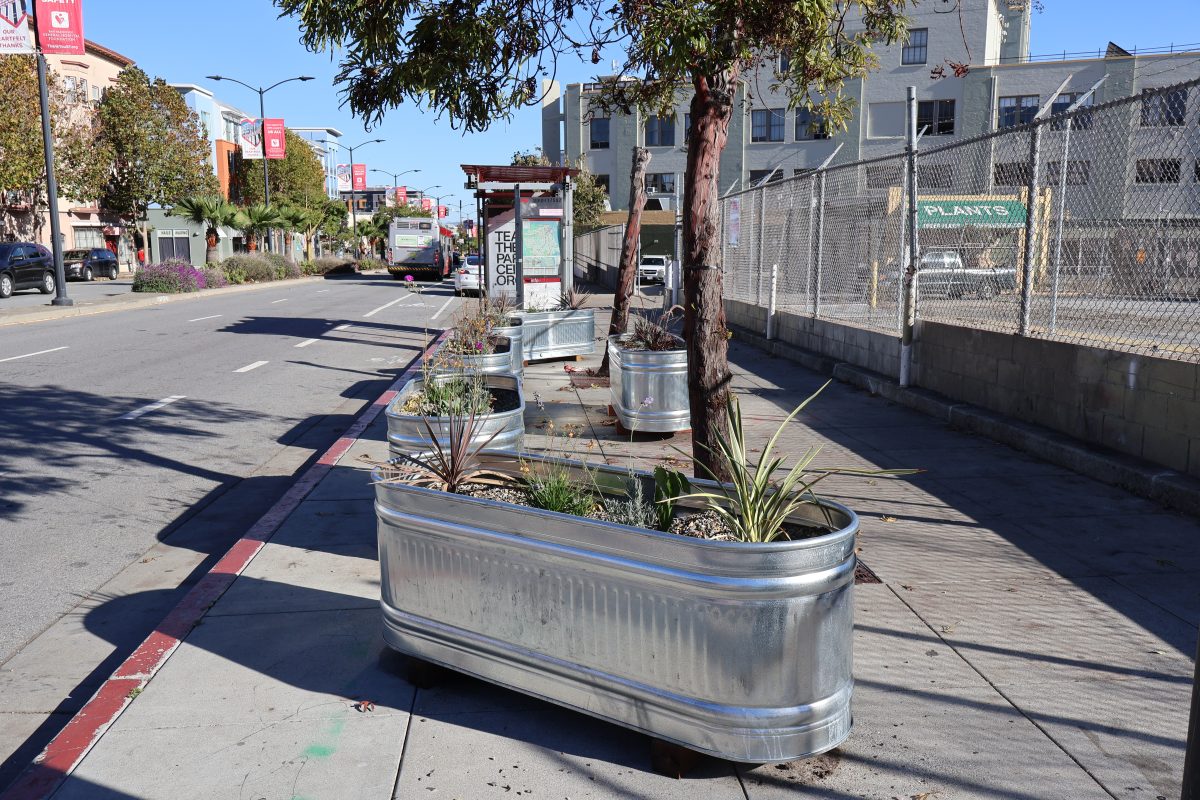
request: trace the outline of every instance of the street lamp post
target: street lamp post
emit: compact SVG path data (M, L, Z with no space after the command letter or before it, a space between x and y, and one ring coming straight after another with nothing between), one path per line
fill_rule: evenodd
M349 162L351 182L351 227L355 237L355 243L356 257L360 242L357 233L357 191L354 185L353 171L354 161L354 151L366 145L374 143L383 143L384 139L371 139L351 147L332 142L330 143L349 151Z
M306 82L315 79L310 76L299 76L285 79L267 87L255 87L236 79L218 75L209 75L207 79L217 81L231 81L258 93L260 101L260 115L259 122L261 137L265 129L265 107L264 94L285 83L296 81ZM268 160L264 151L263 155L264 191L264 205L270 207ZM270 231L266 238L266 247L269 252L272 248Z
M418 173L422 171L419 169L413 169L395 173L380 169L373 169L369 172L375 172L386 175L392 176L393 180L393 188L394 194L398 189L399 185L398 180L399 177L410 173Z

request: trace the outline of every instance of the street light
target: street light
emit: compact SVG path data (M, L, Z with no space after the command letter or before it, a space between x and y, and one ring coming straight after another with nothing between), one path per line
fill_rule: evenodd
M403 175L411 173L418 173L422 171L419 169L413 169L395 173L380 169L372 168L369 172L375 172L386 175L392 176L393 180L393 187L394 193L399 187L398 178Z
M442 188L441 185L433 185L417 191L417 194L421 195L422 199L426 196L426 194L429 190L434 189ZM434 212L434 218L437 219L437 210L435 207Z
M355 255L357 256L358 245L360 242L357 232L357 194L353 179L353 172L354 158L353 154L355 150L372 143L383 143L384 139L372 139L351 147L346 146L336 142L329 143L349 151L349 164L351 172L351 214L352 218L351 223L351 228L355 235L356 251Z
M265 109L264 94L283 84L293 81L306 82L315 79L310 76L298 76L282 80L267 87L255 87L236 79L218 75L208 75L207 79L215 81L231 81L258 93L260 101L260 136L265 127ZM263 152L264 191L264 205L270 207L268 160ZM269 232L266 238L267 251L271 251L271 236Z

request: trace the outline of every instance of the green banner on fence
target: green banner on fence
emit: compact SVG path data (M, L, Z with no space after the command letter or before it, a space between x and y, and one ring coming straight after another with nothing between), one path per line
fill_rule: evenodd
M995 227L1017 227L1024 226L1026 219L1026 206L1019 201L1011 200L918 200L918 228L941 228L960 227L968 225Z

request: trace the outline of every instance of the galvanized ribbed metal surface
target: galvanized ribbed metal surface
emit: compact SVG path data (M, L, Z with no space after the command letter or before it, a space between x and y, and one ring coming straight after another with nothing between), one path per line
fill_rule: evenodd
M522 324L519 318L508 319L508 324L493 328L493 333L498 336L507 337L511 343L509 349L511 364L511 372L516 375L522 376L524 360L523 331Z
M425 417L403 413L402 408L410 396L424 388L425 378L417 378L407 382L385 410L388 428L389 449L394 455L423 453L430 451L431 437L425 423L432 429L443 448L449 444L450 417ZM524 431L524 401L519 378L510 374L487 374L481 378L489 388L508 390L516 393L519 401L518 407L512 410L484 415L476 420L478 431L471 441L477 445L495 434L488 445L489 449L518 452L522 447ZM454 374L443 373L433 376L433 380L443 381L454 379Z
M523 348L527 360L549 359L591 354L595 352L595 319L594 309L577 309L562 311L521 312Z
M513 357L511 353L512 343L507 336L498 336L498 342L494 353L482 355L466 355L446 352L443 345L438 349L437 353L430 363L437 372L476 372L486 374L497 374L512 373L520 376L520 371L513 373Z
M690 429L690 409L687 382L687 353L681 340L677 340L682 349L669 351L654 351L629 349L621 346L628 336L610 336L607 344L610 354L610 403L623 428L632 431L659 432L675 432Z

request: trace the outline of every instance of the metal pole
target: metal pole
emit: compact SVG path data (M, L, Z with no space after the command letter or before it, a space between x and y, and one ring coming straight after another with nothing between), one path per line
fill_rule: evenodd
M1073 119L1067 119L1064 134L1063 154L1060 165L1058 209L1056 229L1056 246L1051 291L1051 302L1049 326L1050 333L1054 333L1056 328L1056 322L1063 234L1065 209L1065 200L1069 162L1069 145L1073 123Z
M36 34L37 26L34 8L36 3L28 3L30 27L34 32L37 42L36 60L39 86L39 100L47 184L48 206L51 234L51 249L54 266L55 280L55 295L50 304L56 306L72 306L74 301L67 296L65 272L63 261L58 200L58 189L55 174L53 140L51 129L46 63L41 48L40 38Z
M358 259L360 250L360 240L357 231L357 196L354 178L354 160L353 156L354 148L346 148L349 152L349 162L351 183L352 187L351 196L351 226L354 244L354 249L353 258Z
M672 267L674 273L666 309L679 305L680 288L682 283L682 232L683 224L681 209L681 183L677 182L675 189L675 213L674 246L675 258ZM669 294L664 289L664 296ZM722 208L722 218L724 217Z
M1038 206L1038 190L1041 142L1043 127L1042 122L1035 120L1031 134L1029 173L1027 192L1027 215L1025 227L1024 267L1022 282L1018 335L1027 336L1029 331L1034 280L1034 263L1036 256L1036 241Z
M756 304L761 306L762 299L764 257L766 190L766 181L765 179L759 191L758 210L757 241L757 252L755 273L756 277Z
M907 262L902 283L902 306L903 312L901 338L901 354L899 374L899 385L904 389L911 385L912 344L914 337L919 249L917 221L917 106L915 85L907 88L907 107L906 111L908 144L906 150L906 164L907 206L905 210L905 224L908 236Z
M1183 774L1181 800L1200 800L1200 642L1198 642L1197 654L1191 702L1190 716Z
M813 317L819 317L820 313L821 288L823 273L823 228L825 213L826 181L826 173L823 168L818 174L817 207L816 247L813 304Z
M813 262L815 217L817 203L816 192L816 177L809 177L809 220L807 242L807 288L810 296L809 303L811 312L815 315L816 311L816 294L814 287L815 270Z
M767 340L773 340L775 337L777 296L778 264L773 264L771 270L771 276L765 336Z
M259 121L261 146L263 147L264 196L264 205L269 208L270 204L269 181L269 164L265 150L266 146L265 141L265 107L264 100L265 90L259 88L258 91L260 99L260 119ZM268 227L265 243L267 252L272 252L272 232Z
M563 177L563 219L562 228L563 232L562 267L561 271L562 289L564 294L568 293L573 290L574 276L574 238L573 207L574 181L569 174Z
M516 283L516 302L519 307L524 308L524 295L523 232L520 185L516 184L514 188L514 231Z

